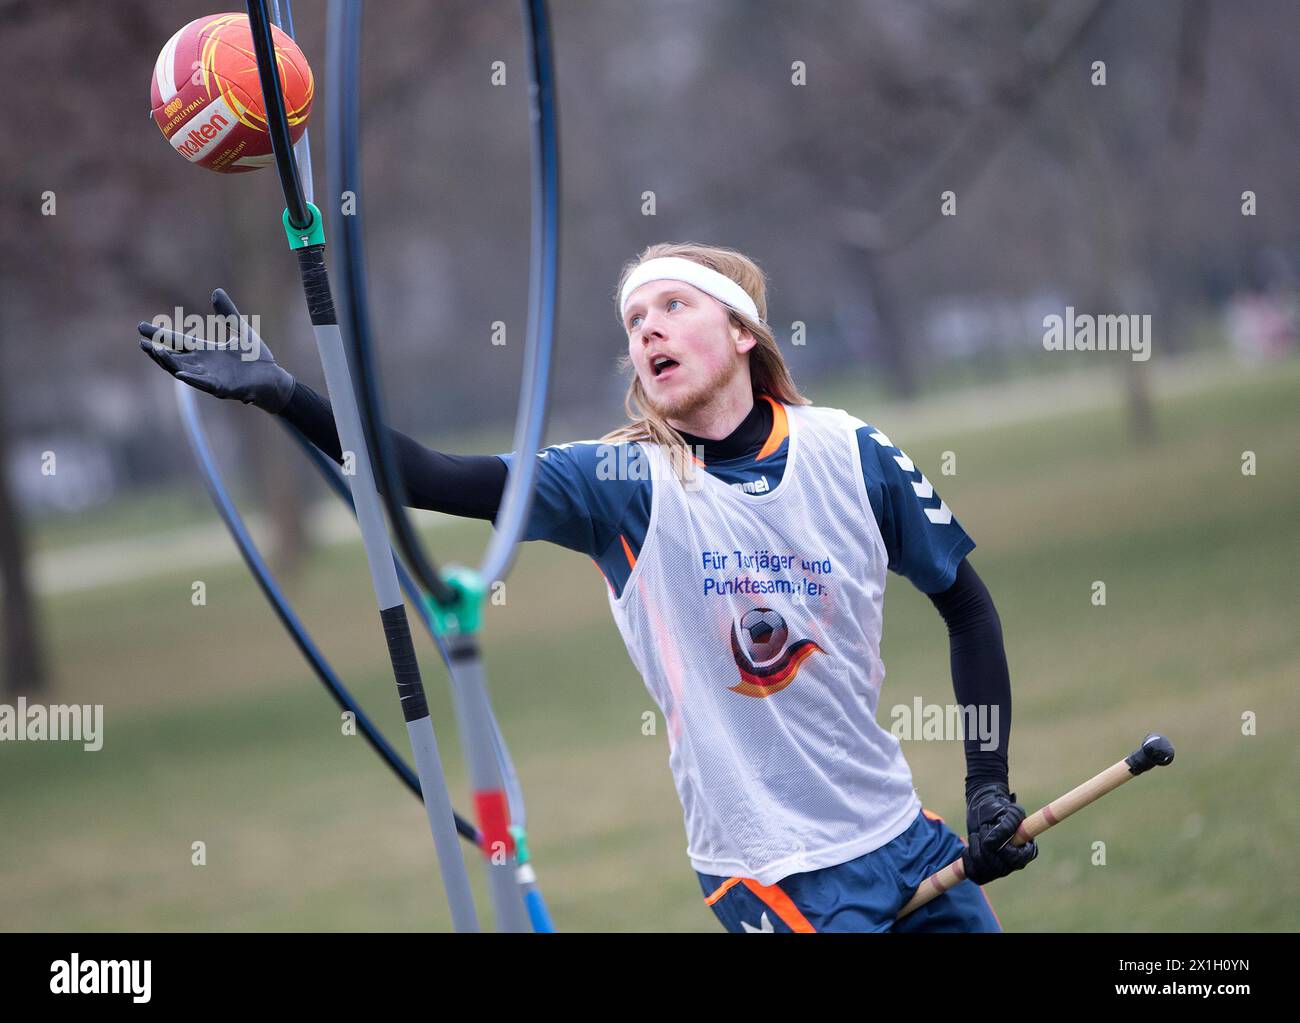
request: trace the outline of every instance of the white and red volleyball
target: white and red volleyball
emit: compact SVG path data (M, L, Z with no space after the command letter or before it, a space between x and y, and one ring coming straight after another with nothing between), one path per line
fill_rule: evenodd
M275 161L267 125L250 25L246 13L219 13L196 19L177 31L160 51L154 70L151 93L152 117L174 150L190 162L219 173L236 173L255 170ZM314 93L314 78L304 54L287 34L272 25L272 33L278 71L292 140L296 142L306 129Z

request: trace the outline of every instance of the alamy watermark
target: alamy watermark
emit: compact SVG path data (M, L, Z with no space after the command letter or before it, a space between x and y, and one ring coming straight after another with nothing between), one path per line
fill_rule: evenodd
M1151 314L1077 314L1073 306L1066 306L1065 317L1053 313L1043 318L1043 348L1048 351L1129 351L1134 362L1145 362L1151 357Z
M656 480L665 473L648 454L645 447L628 443L601 443L596 450L597 461L595 475L598 480ZM704 464L702 446L694 449L675 447L660 449L667 460L667 478L677 478L686 490L699 490L703 485L702 474L698 471ZM769 488L765 477L761 477L757 483L731 484L753 492L764 492ZM756 486L760 488L756 491L750 489Z
M158 314L150 322L154 327L174 332L171 337L164 335L155 337L153 342L175 351L224 350L239 351L241 361L258 361L261 351L260 318L258 314L225 315L214 313L203 315L192 313L187 315L180 306L174 308L174 315Z
M29 704L25 697L19 697L16 705L0 704L0 741L63 741L82 742L85 751L99 751L103 745L103 705L55 705Z
M981 751L996 749L999 732L999 705L925 704L919 695L911 704L897 704L891 710L891 734L901 740L927 740L950 741L966 739L979 739Z
M52 994L85 995L90 994L130 995L134 1004L148 1003L151 999L151 960L108 960L82 959L78 953L72 953L69 958L52 961L50 968L51 976L49 988Z

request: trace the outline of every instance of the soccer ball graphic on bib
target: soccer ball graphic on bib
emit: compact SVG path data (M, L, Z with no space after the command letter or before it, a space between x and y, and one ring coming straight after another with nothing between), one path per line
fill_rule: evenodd
M763 698L781 691L792 683L802 663L814 653L825 652L814 642L805 638L789 643L789 629L782 615L772 608L758 607L744 612L731 628L731 643L733 656L740 674L740 682L728 688L742 695Z
M782 652L788 636L788 629L782 616L774 610L767 608L756 608L747 612L742 616L739 627L745 653L753 664L758 665L774 660Z

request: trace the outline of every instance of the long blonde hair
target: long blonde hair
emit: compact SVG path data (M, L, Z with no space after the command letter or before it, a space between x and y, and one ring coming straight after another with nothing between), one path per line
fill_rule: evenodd
M750 295L763 322L767 320L766 275L752 259L730 248L686 242L652 244L624 266L614 293L614 300L621 327L625 330L618 305L623 285L634 270L646 260L662 257L686 258L725 275L737 283ZM647 399L639 378L633 370L623 406L630 421L601 437L601 442L612 443L638 441L658 444L668 456L679 478L692 464L688 447L682 435L654 410ZM798 391L770 328L742 313L728 309L731 323L752 333L758 343L748 352L751 383L755 401L765 394L782 403L803 405L812 403ZM631 369L631 358L625 353L618 362L621 370Z

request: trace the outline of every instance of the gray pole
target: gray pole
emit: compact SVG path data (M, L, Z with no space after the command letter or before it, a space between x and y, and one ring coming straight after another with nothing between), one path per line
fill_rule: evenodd
M373 584L395 670L406 723L455 930L475 931L479 930L466 866L458 843L451 801L442 770L435 733L429 716L382 511L360 421L340 330L334 323L315 327L317 345L344 455L353 454L355 471L348 477Z

